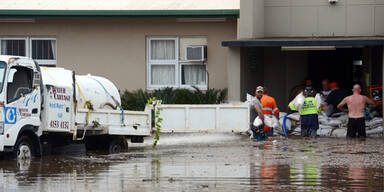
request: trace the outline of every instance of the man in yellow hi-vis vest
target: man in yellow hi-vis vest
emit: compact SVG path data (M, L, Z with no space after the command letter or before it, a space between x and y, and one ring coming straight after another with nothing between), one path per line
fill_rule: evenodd
M302 104L300 105L295 105L292 101L289 105L290 109L294 111L299 111L300 113L301 129L301 136L306 137L310 137L315 138L317 133L317 129L319 128L318 115L318 114L321 110L320 106L316 101L315 96L314 98L315 93L312 87L306 87L303 92L303 94L305 98Z

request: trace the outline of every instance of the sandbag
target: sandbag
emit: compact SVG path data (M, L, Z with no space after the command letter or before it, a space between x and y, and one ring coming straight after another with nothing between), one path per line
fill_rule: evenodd
M257 127L264 125L263 124L263 123L259 116L257 117L256 117L253 123L254 126Z
M323 118L319 118L318 121L319 119L319 124L327 124L329 121L329 119Z
M294 112L296 113L293 113L287 116L287 118L292 120L299 121L300 121L300 114L298 112Z
M280 127L280 126L279 122L275 116L269 115L264 115L264 124L269 127L276 128Z
M319 124L319 129L332 129L335 127L327 125Z
M330 136L331 134L332 128L319 128L317 131L317 135L322 136Z
M295 130L294 128L291 134L292 135L297 135L295 136L300 135L301 135L301 126L300 125L296 127L295 126Z
M288 114L286 112L279 112L279 119L284 117Z
M379 135L383 134L383 127L381 126L374 129L365 131L367 132L365 133L368 135Z
M323 125L327 125L330 126L337 127L342 125L342 122L340 120L334 119L332 119L328 121L321 121L322 126Z
M287 118L285 123L286 129L287 130L291 131L292 129L292 124L291 120ZM283 126L284 120L284 118L280 118L279 121L280 125Z
M280 126L279 122L275 116L268 115L264 115L264 125L268 126L269 127L276 128L280 127ZM257 119L256 117L253 123L254 126L257 127L261 126L263 123L260 118L258 115Z
M303 92L302 92L296 96L291 102L300 113L301 108L304 103L305 98L303 94Z
M335 129L330 136L333 137L346 137L347 133L347 130L345 129Z
M366 121L366 127L369 129L374 129L383 125L383 118L381 118L375 117L375 118L369 121Z
M296 96L291 102L292 102L296 109L298 109L299 113L301 110L301 108L304 103L305 97L303 94L303 92L302 92ZM315 96L316 106L318 108L322 107L321 106L322 101L321 96L321 95L317 93Z

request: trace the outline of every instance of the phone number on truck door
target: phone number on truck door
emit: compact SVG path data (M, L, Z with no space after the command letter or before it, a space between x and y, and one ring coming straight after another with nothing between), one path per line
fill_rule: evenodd
M50 121L50 127L52 128L56 128L69 129L69 121L63 121L54 120Z

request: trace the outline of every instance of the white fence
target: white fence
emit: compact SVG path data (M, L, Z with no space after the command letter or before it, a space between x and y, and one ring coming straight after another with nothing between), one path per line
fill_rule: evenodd
M246 104L221 104L219 105L158 105L157 107L161 108L160 116L163 120L161 124L161 131L164 132L246 132L249 128L249 106Z

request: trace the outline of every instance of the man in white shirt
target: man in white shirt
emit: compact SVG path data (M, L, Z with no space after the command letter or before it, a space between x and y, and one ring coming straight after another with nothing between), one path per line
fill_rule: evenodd
M254 138L255 134L258 130L259 128L254 126L253 123L256 118L257 117L259 116L262 121L264 120L264 116L262 112L262 105L260 102L258 95L260 95L260 91L261 93L263 91L262 87L257 87L255 93L255 98L253 98L250 102L250 131L252 131L252 138Z
M326 78L322 80L322 89L321 93L322 101L323 103L331 92L330 86L329 88L330 83L329 79Z

